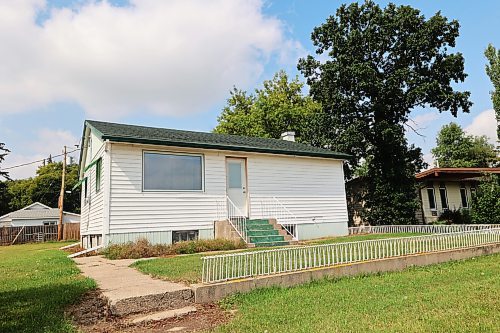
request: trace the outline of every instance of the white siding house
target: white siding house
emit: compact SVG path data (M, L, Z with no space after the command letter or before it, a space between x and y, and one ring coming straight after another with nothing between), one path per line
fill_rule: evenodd
M59 219L59 208L53 208L38 202L32 204L21 209L7 214L0 217L0 227L5 226L19 227L22 226L31 226L54 225L58 223ZM80 216L81 215L69 212L63 212L63 223L80 223Z
M215 221L226 219L234 224L236 220L275 219L292 231L295 239L304 239L347 234L347 212L343 172L343 161L346 155L285 140L265 139L134 126L91 121L85 121L80 171L82 191L81 230L83 246L88 247L104 244L129 242L143 237L154 243L168 243L194 235L200 238L217 238L214 225Z

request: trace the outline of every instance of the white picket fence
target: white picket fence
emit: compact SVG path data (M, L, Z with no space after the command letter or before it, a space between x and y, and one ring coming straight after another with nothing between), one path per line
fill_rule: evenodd
M362 234L409 233L426 233L430 234L439 233L444 233L459 232L479 230L485 229L500 228L500 224L466 224L462 225L391 225L369 226L349 227L349 235Z
M477 230L408 237L403 237L384 239L308 246L279 248L270 250L245 252L210 256L203 257L202 283L213 283L244 278L263 276L350 263L409 255L421 253L426 253L478 246L494 243L500 243L500 228L485 228Z

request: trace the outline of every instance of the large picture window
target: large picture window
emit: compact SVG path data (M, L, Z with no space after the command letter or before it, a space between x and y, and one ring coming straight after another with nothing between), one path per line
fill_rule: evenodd
M171 154L164 153L144 152L144 157L143 188L147 191L199 191L203 190L203 159L201 155Z

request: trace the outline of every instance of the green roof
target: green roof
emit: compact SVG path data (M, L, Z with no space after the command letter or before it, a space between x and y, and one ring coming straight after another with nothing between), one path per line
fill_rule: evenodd
M121 124L111 123L91 120L87 120L85 124L93 129L96 135L102 139L114 142L135 143L184 147L251 152L317 157L343 159L349 159L350 155L331 151L326 149L310 146L305 144L277 139L251 137L232 135L190 131Z

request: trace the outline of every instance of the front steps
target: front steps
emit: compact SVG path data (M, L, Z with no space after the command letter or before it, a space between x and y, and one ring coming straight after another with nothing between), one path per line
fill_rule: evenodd
M246 221L246 227L247 235L249 239L249 247L266 247L281 246L290 245L291 243L295 243L290 235L277 223L275 219L251 219Z

